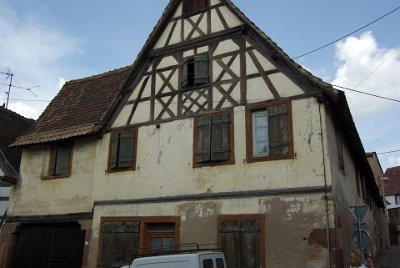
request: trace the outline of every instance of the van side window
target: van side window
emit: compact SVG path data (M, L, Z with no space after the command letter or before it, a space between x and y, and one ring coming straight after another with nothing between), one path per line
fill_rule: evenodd
M219 268L225 268L224 265L223 259L221 258L216 258L216 267Z
M213 268L213 263L212 259L204 259L203 262L203 268Z

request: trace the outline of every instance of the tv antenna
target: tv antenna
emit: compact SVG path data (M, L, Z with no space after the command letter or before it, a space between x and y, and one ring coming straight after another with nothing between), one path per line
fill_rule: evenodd
M5 107L6 109L8 108L9 100L10 96L11 88L16 88L20 89L27 90L36 97L38 96L36 94L31 91L33 90L31 89L36 88L41 86L25 87L17 86L12 84L12 82L14 75L9 69L7 72L0 72L0 74L6 75L7 76L5 80L10 79L8 84L6 83L0 83L7 86L8 86L8 90L5 92L7 96Z

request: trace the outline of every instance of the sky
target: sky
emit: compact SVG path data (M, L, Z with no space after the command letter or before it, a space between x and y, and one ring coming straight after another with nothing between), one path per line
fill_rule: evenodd
M132 64L161 15L169 0L0 0L0 105L6 102L10 79L5 73L13 73L12 87L9 96L8 108L26 117L37 119L65 82L101 73ZM347 35L399 7L400 1L393 0L232 0L246 15L252 21L298 63L318 77L328 83L398 100L400 99L400 9L363 29L317 52L298 58L299 56ZM358 131L366 152L377 152L383 171L390 167L400 165L400 130L399 126L400 103L344 90Z

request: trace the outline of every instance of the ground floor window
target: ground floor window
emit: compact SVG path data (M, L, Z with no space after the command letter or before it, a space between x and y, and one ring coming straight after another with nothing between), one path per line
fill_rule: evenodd
M170 252L174 251L174 245L176 245L175 238L176 234L175 229L175 222L162 222L160 223L146 223L146 244L145 248L147 249L149 253L155 253Z
M173 251L179 243L179 227L180 217L103 217L101 220L98 267L111 267L109 268L119 267L130 264L137 257L142 255L169 252Z
M231 216L220 216L218 221L219 223L219 242L225 255L227 267L244 268L254 268L265 267L264 262L264 239L265 235L264 226L264 215L233 215Z

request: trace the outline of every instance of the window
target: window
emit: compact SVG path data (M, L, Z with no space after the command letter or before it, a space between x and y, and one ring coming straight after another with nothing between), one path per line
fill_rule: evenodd
M130 264L134 258L138 254L139 242L139 231L140 223L132 221L124 221L111 221L103 222L101 226L101 249L99 259L99 267L119 267Z
M337 144L338 156L339 166L342 171L344 171L345 166L344 165L344 156L343 145L343 141L342 136L338 133L337 132L336 137Z
M267 103L250 106L247 110L246 116L247 128L247 161L251 162L268 160L289 158L293 157L292 133L291 126L291 106L289 101L280 101L278 102Z
M203 263L202 267L205 268L214 268L213 264L213 260L211 259L205 259L201 262Z
M192 57L186 59L182 66L181 72L181 85L182 89L185 89L197 86L205 85L209 83L209 68L208 55L201 55Z
M217 268L225 268L223 259L221 258L217 258L216 260L216 264Z
M206 165L225 164L231 164L234 162L233 151L233 110L221 112L206 115L195 117L194 140L194 166L197 167Z
M209 6L209 0L184 0L183 3L183 15L190 15L201 11L205 9Z
M101 217L99 235L99 244L98 265L95 267L110 268L116 268L131 264L134 259L142 255L165 253L175 251L181 249L176 245L179 245L179 235L180 217L169 216L165 217Z
M147 240L147 245L144 247L147 248L149 252L147 253L160 253L173 252L175 248L175 223L146 223L147 232L146 236Z
M136 161L137 134L137 129L125 129L123 130L113 131L111 134L111 138L110 147L108 169L113 170L135 169Z
M227 267L248 268L254 268L265 267L264 264L264 218L260 215L237 215L233 216L219 216L219 241L225 256Z
M398 194L396 195L395 196L395 203L396 205L400 205L400 195Z
M65 177L70 175L71 162L72 146L72 142L68 141L60 141L55 143L51 146L50 153L49 173L48 176L53 177Z

